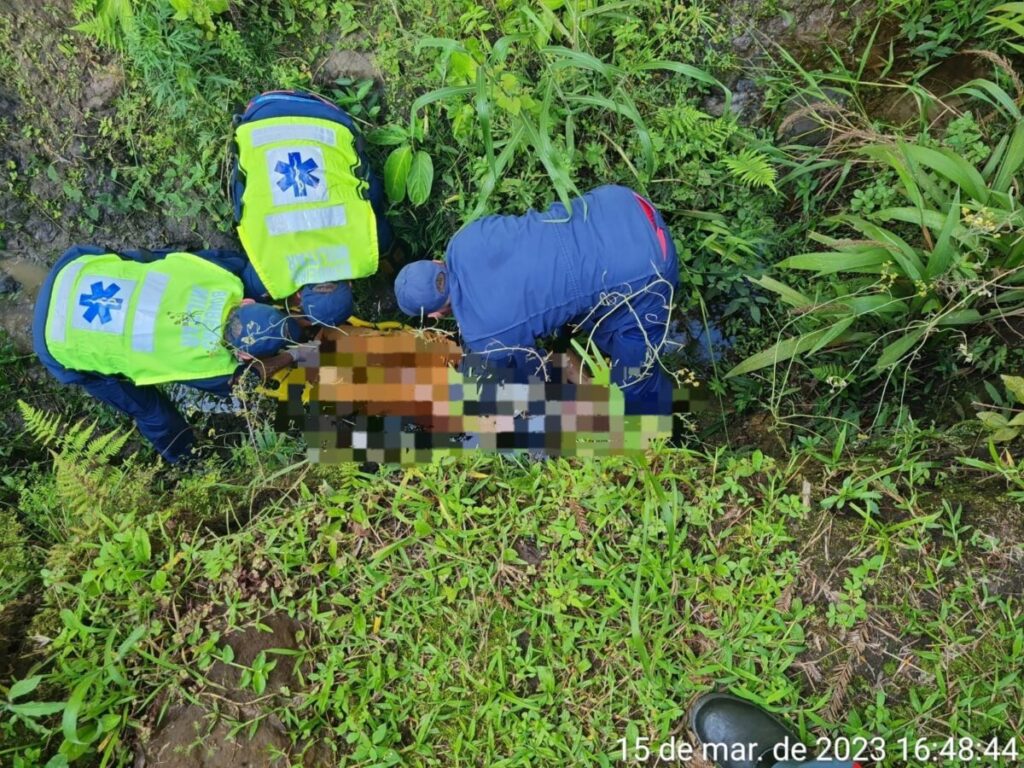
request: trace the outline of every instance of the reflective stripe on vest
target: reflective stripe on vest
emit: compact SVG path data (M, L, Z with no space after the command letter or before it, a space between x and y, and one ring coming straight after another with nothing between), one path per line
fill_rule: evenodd
M238 363L221 341L227 314L241 302L243 291L241 281L231 273L193 254L175 253L150 263L133 262L114 254L81 256L62 268L54 282L45 331L46 346L53 357L68 369L125 376L140 385L193 380L233 374Z
M353 173L359 162L352 133L343 125L323 119L280 117L243 124L236 129L240 168L246 179L238 235L253 265L272 298L286 298L305 284L365 277L377 272L378 246L375 213L364 195L367 184Z

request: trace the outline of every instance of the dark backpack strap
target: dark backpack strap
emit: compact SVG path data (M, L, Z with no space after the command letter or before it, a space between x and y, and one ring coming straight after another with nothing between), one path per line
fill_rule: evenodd
M142 263L152 263L161 259L149 249L141 248L135 249L141 257L137 260Z
M233 210L234 220L236 225L240 222L242 212L241 191L244 187L244 181L241 177L239 162L239 152L236 137L236 132L243 120L243 114L233 114L231 122L232 130L227 145L228 180L227 185L228 198Z

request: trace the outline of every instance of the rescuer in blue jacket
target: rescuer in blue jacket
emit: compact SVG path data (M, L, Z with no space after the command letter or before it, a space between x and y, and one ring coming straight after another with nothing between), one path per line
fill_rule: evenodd
M173 360L161 362L162 350L174 351L173 340L184 339L184 347L194 347L191 334L205 320L187 317L189 304L177 308L144 287L152 276L154 285L168 285L171 279L163 274L150 274L133 267L146 280L86 278L90 271L123 272L122 261L152 265L148 272L177 271L188 295L198 289L199 273L206 274L206 282L227 284L236 304L234 308L225 303L214 309L210 336L233 351L238 360L260 358L265 376L297 359L294 351L279 352L289 342L302 340L302 324L274 307L256 303L250 298L263 292L247 259L236 251L206 250L190 254L168 250L116 252L93 246L74 246L59 259L40 288L33 319L33 345L41 361L60 383L81 385L92 396L133 417L140 431L167 461L174 463L190 455L195 439L191 429L167 397L153 383L138 384L147 365L171 365L169 376L150 372L149 381L175 380L214 394L227 395L247 364L238 363L221 346L216 354L221 362L211 366L206 352L191 359L182 355L175 370ZM84 281L86 291L91 289L98 298L70 290L74 280ZM128 343L116 341L130 322L136 331ZM123 289L124 298L106 299L102 289ZM137 342L147 331L151 351L148 362L142 344ZM201 268L196 256L219 269ZM347 291L338 291L339 301L351 301ZM153 306L144 306L149 295Z
M573 201L571 215L560 202L543 212L531 211L521 216L489 216L465 226L450 242L444 262L420 261L407 265L399 274L394 288L400 309L411 317L451 311L458 323L465 352L479 355L508 378L519 379L537 373L541 356L534 348L538 340L557 333L567 324L591 339L612 362L612 381L622 388L628 413L670 413L672 409L672 381L656 360L667 332L673 292L678 282L678 257L668 229L658 211L645 199L626 187L604 185Z

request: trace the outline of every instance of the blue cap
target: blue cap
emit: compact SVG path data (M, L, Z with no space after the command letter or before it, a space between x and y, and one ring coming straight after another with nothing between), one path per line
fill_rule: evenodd
M265 304L249 303L241 306L230 315L225 333L225 339L232 348L257 358L274 355L287 345L299 339L301 331L299 324L279 309Z
M351 290L347 282L329 282L305 285L300 292L301 311L312 323L327 326L341 326L353 313L353 299Z
M395 296L400 309L406 314L414 317L439 311L447 304L449 297L447 271L444 265L428 260L419 260L406 265L398 274L395 284ZM444 276L444 280L440 281L439 276ZM441 281L441 288L437 287Z

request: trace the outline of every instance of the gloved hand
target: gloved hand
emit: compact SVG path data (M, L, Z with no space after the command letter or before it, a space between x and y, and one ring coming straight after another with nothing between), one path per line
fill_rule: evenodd
M296 365L300 367L318 367L319 363L319 342L312 342L294 346L284 350L293 360Z

